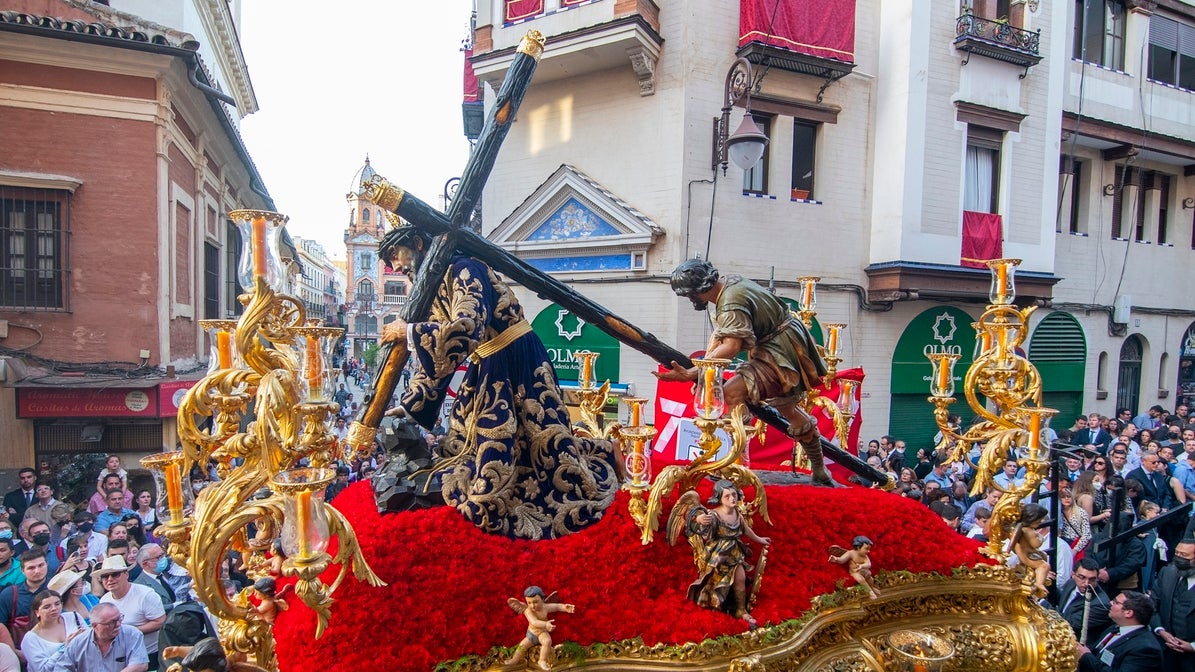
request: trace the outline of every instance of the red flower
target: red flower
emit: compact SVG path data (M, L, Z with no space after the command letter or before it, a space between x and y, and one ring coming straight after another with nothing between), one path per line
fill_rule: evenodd
M448 507L379 516L368 484L356 484L338 496L334 504L354 523L367 561L389 586L376 590L349 578L336 592L330 627L322 639L313 642L315 616L295 598L274 624L280 667L285 672L367 669L428 670L440 662L471 654L485 655L494 645L514 646L524 637L526 621L506 606L507 597L520 597L529 584L560 593L561 601L576 604L576 614L555 614L554 643L570 641L583 645L642 637L645 644L676 644L746 631L746 624L726 614L702 608L686 599L687 586L696 576L688 543L669 548L662 530L650 546L640 545L639 532L627 512L628 494L620 493L602 521L582 532L552 542L515 541L483 533ZM922 504L866 488L768 487L771 527L756 516L754 530L773 540L755 618L762 623L793 619L809 608L812 596L833 592L840 580L851 582L843 567L827 562L829 545L849 546L854 535L866 535L874 541L873 571L900 570L947 573L955 567L983 562L975 543L950 530Z

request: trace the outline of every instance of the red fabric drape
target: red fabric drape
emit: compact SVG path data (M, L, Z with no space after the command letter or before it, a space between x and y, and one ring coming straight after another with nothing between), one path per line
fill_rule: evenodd
M580 5L595 1L593 0L560 0L560 5L564 8Z
M854 63L853 45L855 28L855 0L740 0L740 47L753 42L758 42L813 56Z
M544 4L543 0L506 0L504 22L509 23L541 14L544 10Z
M463 75L463 102L470 103L479 101L479 83L471 63L471 58L473 54L472 48L464 50Z
M961 255L960 264L965 267L987 268L983 261L1002 258L1002 217L998 214L964 211L963 216Z
M694 417L692 383L657 381L655 412L655 427L660 431L652 446L652 469L657 472L662 466L688 462L678 458L677 441L682 420ZM748 448L751 467L763 469L788 469L781 463L791 460L793 442L776 429L768 426L762 445L758 439L753 439ZM862 420L859 406L860 392L865 373L860 367L837 372L838 378L857 382L853 392L851 405L855 414L848 429L849 452L856 453ZM833 421L819 406L813 414L823 437L838 445ZM827 465L837 481L844 483L852 472L827 460ZM832 388L818 387L819 391L834 401L840 398L840 385L836 382Z

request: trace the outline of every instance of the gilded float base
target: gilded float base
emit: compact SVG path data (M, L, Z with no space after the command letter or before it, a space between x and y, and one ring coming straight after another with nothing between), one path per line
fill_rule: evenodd
M898 631L919 630L941 636L953 644L956 653L943 670L963 672L1068 672L1076 668L1075 641L1069 625L1053 612L1038 606L1030 597L1030 588L1023 573L1001 565L957 569L952 576L890 572L876 576L880 597L873 600L858 586L820 597L803 617L736 636L725 636L695 644L645 646L635 640L585 646L568 643L556 645L554 670L682 671L779 672L878 672L901 669L887 638ZM524 666L503 667L504 651L496 649L484 657L470 657L451 663L453 670L465 671L531 669ZM527 659L535 660L534 650Z

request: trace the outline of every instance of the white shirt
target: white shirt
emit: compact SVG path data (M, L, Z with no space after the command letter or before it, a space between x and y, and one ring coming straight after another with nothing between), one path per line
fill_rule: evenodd
M153 589L140 584L130 584L129 589L123 598L117 599L110 591L101 597L100 601L114 604L122 614L125 625L136 627L164 616L165 612L161 599ZM145 637L146 652L151 654L157 652L158 648L157 637L152 634Z

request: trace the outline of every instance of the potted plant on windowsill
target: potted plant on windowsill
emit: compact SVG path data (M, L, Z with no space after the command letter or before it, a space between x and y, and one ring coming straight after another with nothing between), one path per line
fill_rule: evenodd
M798 189L795 188L791 190L791 199L796 200L808 200L810 196L810 190Z

